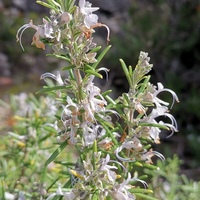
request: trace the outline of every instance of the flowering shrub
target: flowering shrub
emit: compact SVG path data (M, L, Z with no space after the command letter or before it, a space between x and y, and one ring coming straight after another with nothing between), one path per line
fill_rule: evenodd
M165 91L171 93L173 99L170 109L178 99L176 95L172 90L164 88L160 82L155 86L150 83L150 77L148 73L152 69L153 65L149 63L150 59L147 53L140 52L138 62L135 68L128 66L120 58L120 62L130 87L128 92L123 94L115 100L110 97L111 90L103 92L93 83L95 78L102 78L101 71L105 71L107 77L109 70L102 67L98 68L100 62L111 47L110 45L100 52L101 47L96 44L93 40L93 35L95 32L95 28L100 27L106 28L107 32L107 44L110 39L110 31L107 25L98 22L98 17L94 12L98 10L98 7L94 7L88 2L84 0L80 0L77 6L74 0L47 0L47 2L39 1L36 2L50 9L50 17L43 18L43 24L38 26L34 24L32 20L27 24L23 25L18 31L16 36L23 50L22 39L22 35L27 28L32 28L36 30L31 43L38 48L45 50L46 44L52 48L53 53L49 55L66 61L66 66L62 70L68 75L62 78L60 70L56 75L49 72L42 74L41 78L48 84L37 93L47 93L55 103L55 107L50 107L49 115L56 115L53 121L47 115L45 123L41 125L52 132L55 136L49 135L45 136L45 140L53 137L57 138L57 149L50 155L45 164L47 166L58 163L68 169L62 171L62 180L59 175L54 174L55 179L48 188L42 187L43 193L40 192L40 199L46 196L48 200L53 199L110 199L123 200L142 198L150 199L148 194L152 193L144 179L146 175L138 176L137 167L153 169L158 169L158 167L153 165L152 158L155 155L164 161L164 156L160 153L152 149L152 143L159 144L161 140L159 136L162 129L169 131L169 136L178 131L176 121L169 111L170 104L159 98L159 94ZM67 147L75 150L74 159L70 160L66 159L68 152L65 151ZM21 191L19 199L29 198L29 196ZM64 155L61 162L56 161L64 149Z

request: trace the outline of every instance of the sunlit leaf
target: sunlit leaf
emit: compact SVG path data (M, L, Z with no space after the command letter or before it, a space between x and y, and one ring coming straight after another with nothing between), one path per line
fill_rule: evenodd
M96 62L91 66L95 69L96 68L106 54L111 47L111 45L107 46L101 53L98 57L97 60L97 62Z
M45 167L46 166L52 162L54 159L55 161L55 159L67 145L68 144L68 140L67 140L63 142L53 153L48 159L45 163Z

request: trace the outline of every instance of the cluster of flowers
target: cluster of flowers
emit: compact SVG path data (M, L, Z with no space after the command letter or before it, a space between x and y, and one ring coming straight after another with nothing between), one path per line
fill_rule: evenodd
M95 76L101 77L100 71L104 70L107 75L108 70L104 68L95 69L109 48L108 46L96 59L97 52L100 48L94 43L92 35L95 27L106 27L108 34L107 41L109 41L110 32L108 27L104 24L98 22L98 16L92 12L99 10L84 0L80 0L78 5L75 5L73 0L49 0L48 3L37 1L39 3L51 9L50 18L43 19L43 25L37 26L33 24L32 20L20 28L17 33L17 39L23 48L21 41L22 34L29 27L36 29L32 44L39 48L45 49L45 44L49 44L52 48L54 52L53 56L68 61L68 66L64 69L69 71L69 77L62 79L59 72L55 75L49 72L42 75L41 79L47 80L49 78L54 79L59 87L54 87L54 93L61 105L62 109L60 119L61 127L54 127L61 130L58 137L60 143L67 141L68 145L75 146L78 151L80 158L70 170L71 176L71 181L67 191L62 190L60 185L56 191L47 198L52 199L55 195L60 195L67 199L95 199L97 195L99 199L105 199L105 197L121 200L135 199L133 182L139 181L146 187L146 183L135 175L131 175L134 171L134 164L140 162L141 167L145 163L152 164L151 157L155 155L163 159L165 158L159 153L151 149L150 142L160 143L159 135L162 129L169 129L173 132L177 131L177 125L173 116L168 113L168 103L158 98L158 94L163 91L167 91L171 93L174 100L178 101L176 94L172 91L163 87L159 82L157 87L150 83L147 74L153 66L149 62L149 58L147 53L141 52L139 58L138 64L133 71L131 67L127 68L124 62L121 60L122 67L124 71L130 86L129 92L124 94L115 101L108 96L109 92L102 94L100 88L94 85L93 81ZM171 123L165 123L155 119L161 116L169 118ZM113 120L112 116L118 119L118 120ZM120 118L122 123L117 122Z
M32 28L36 30L32 40L32 44L35 44L37 48L41 48L45 51L45 42L51 44L54 52L58 55L64 55L68 54L72 63L78 67L83 67L84 63L92 63L97 62L95 58L96 54L95 52L88 52L89 50L94 49L97 45L93 42L92 33L94 32L94 28L104 26L108 32L107 41L109 41L109 37L110 33L109 28L105 25L98 22L98 15L91 13L99 9L98 7L91 7L91 4L89 2L81 1L80 0L79 5L74 11L72 6L73 2L69 1L69 5L68 12L66 12L64 7L57 3L56 1L52 0L53 6L54 6L50 13L50 17L48 19L43 18L43 24L38 26L34 25L32 20L27 24L23 25L18 31L16 36L23 50L21 38L24 31L28 28ZM44 2L37 2L46 5ZM69 13L73 11L73 15Z

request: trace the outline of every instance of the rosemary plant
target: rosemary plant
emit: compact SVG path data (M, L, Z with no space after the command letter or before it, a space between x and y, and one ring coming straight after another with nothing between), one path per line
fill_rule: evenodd
M56 115L56 121L52 123L47 121L47 125L53 127L55 135L51 137L57 137L57 148L47 160L45 164L47 167L50 163L55 162L61 152L68 154L65 150L67 146L76 151L76 155L73 162L63 159L61 163L69 168L65 173L65 182L60 182L58 177L47 190L47 200L54 199L63 199L68 200L79 199L96 200L94 199L107 200L111 199L122 200L129 200L141 198L146 199L155 199L147 194L154 192L146 187L149 187L144 180L145 174L139 176L136 169L139 167L157 170L157 166L153 165L152 158L155 155L164 161L164 156L160 153L152 149L152 143L159 144L161 140L159 136L162 129L169 131L169 136L178 131L175 118L169 112L169 103L159 98L158 95L162 92L167 92L171 93L173 100L171 108L178 99L176 95L172 90L164 88L160 82L156 86L150 83L150 75L147 75L153 66L149 61L148 53L140 52L138 63L135 68L128 66L120 58L120 62L130 87L129 91L116 99L113 99L108 95L112 92L109 90L102 93L100 88L94 84L94 78L102 78L101 71L104 71L108 76L108 69L99 67L101 61L111 47L108 45L104 50L100 51L101 47L92 40L97 27L101 27L107 29L107 43L109 43L110 37L110 30L108 26L99 22L98 17L94 12L98 10L98 7L93 7L88 1L80 0L76 4L75 0L48 0L36 2L50 9L50 16L43 19L42 25L35 25L32 20L19 29L16 36L22 48L22 35L27 28L32 28L36 31L32 40L33 45L44 50L47 45L51 47L53 53L48 55L66 61L66 67L62 68L62 71L66 71L67 76L62 78L60 70L55 74L48 72L41 75L41 78L48 84L37 93L46 93L54 99L57 103L57 108L59 115ZM166 123L159 119L168 119ZM50 84L50 78L54 83Z

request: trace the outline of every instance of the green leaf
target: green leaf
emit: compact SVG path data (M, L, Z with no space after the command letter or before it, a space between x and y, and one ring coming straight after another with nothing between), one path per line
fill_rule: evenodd
M94 48L90 51L90 53L99 51L101 48L101 46L98 46Z
M53 2L51 1L53 0L47 0L47 1L50 5L55 6Z
M141 162L137 161L133 162L132 164L139 167L143 167L143 164Z
M99 194L94 193L92 196L92 200L99 200Z
M97 62L96 62L92 65L93 69L95 69L103 58L108 51L111 47L111 45L107 46L101 53L98 57L97 60Z
M64 185L63 188L70 188L72 186L72 182L70 178Z
M97 77L101 78L102 80L103 76L97 72L93 70L85 70L85 72L91 75L95 75Z
M85 64L84 69L85 70L93 70L95 69L91 66L87 64Z
M112 90L106 90L108 91L104 91L101 95L105 97L106 96L112 92Z
M118 142L115 138L112 131L107 127L109 127L113 129L113 126L108 122L104 120L98 116L96 116L96 118L100 123L106 131L106 136L108 133L108 136L110 136L112 140L115 145L118 145Z
M53 56L57 58L65 60L69 62L70 64L70 58L69 58L66 56L59 55L53 54L46 54L46 56Z
M122 96L124 101L123 102L124 107L128 106L129 104L130 106L130 101L129 97L127 93L123 93ZM126 102L125 103L125 101L126 101Z
M120 61L122 68L128 81L131 88L132 88L132 84L133 86L130 74L128 69L125 63L122 59L118 60ZM130 67L129 68L130 70Z
M77 166L76 165L76 163L74 163L66 161L53 161L57 164L58 164L69 167L69 168Z
M150 149L152 145L151 144L147 144L149 145L144 146L144 149Z
M147 123L143 122L145 123L141 122L143 123L139 123L138 126L145 126L156 127L161 128L167 130L169 130L169 127L166 126L161 124Z
M154 192L152 190L148 189L136 188L131 189L129 190L130 192L135 194L136 193L146 193L151 194Z
M48 159L45 163L45 167L46 166L52 162L54 159L55 161L55 159L67 145L68 144L68 140L67 140L63 142L53 153Z
M116 126L118 127L120 132L123 133L124 131L121 124L122 123L116 122Z
M54 87L50 87L44 88L36 92L36 94L45 93L46 92L59 90L64 89L69 89L72 87L70 86L52 86Z
M110 122L106 121L97 115L95 115L96 119L103 125L111 128L112 130L114 128L112 124Z
M95 152L96 154L97 150L97 141L95 140L93 144L93 152Z
M48 186L47 190L48 192L59 179L58 177L57 179L53 181L49 187Z
M70 78L73 80L75 80L75 77L72 69L70 69L69 72Z
M6 200L5 195L4 184L2 180L1 181L1 186L0 195L2 198L2 200Z
M148 175L144 174L144 175L138 177L138 179L143 180L148 178Z
M143 163L143 166L146 168L154 170L159 170L159 167L151 164Z
M57 8L61 9L61 4L57 2L59 0L54 1L56 0L47 0L48 2L49 3L55 7L59 7Z
M128 68L129 72L129 76L132 77L133 77L133 71L132 66L129 66Z
M116 105L116 103L112 98L107 95L106 94L105 98L107 101L113 105ZM110 106L109 105L109 107L110 107Z
M52 5L41 1L37 1L35 2L43 6L54 10L58 13L59 13L59 10L55 8L56 7Z
M159 200L156 198L152 197L147 194L139 193L134 193L137 197L141 197L142 199L153 200Z
M144 92L144 91L147 86L148 81L149 83L150 76L143 77L145 78L145 79L143 83L142 83L140 88L138 92L139 94Z
M93 144L93 156L92 161L93 169L96 170L96 162L95 153L97 153L98 149L97 145L97 141L95 140Z
M44 128L43 129L51 133L57 134L57 132L55 128L51 126L47 125L42 127Z
M68 65L70 66L63 67L62 70L68 70L73 69L77 66L73 65Z

